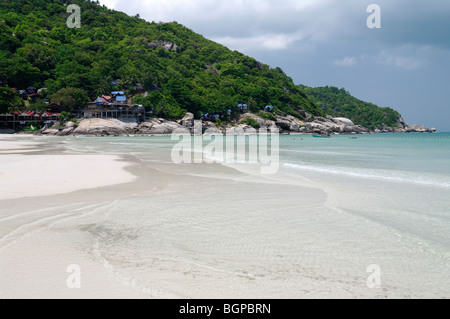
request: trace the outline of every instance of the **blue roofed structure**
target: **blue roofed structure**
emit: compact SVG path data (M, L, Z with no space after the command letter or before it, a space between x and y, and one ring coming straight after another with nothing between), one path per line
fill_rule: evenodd
M247 104L238 104L238 108L237 106L238 111L245 112L249 111L248 110L248 108Z
M265 108L265 111L270 112L272 112L274 109L275 108L271 105L267 105Z
M117 96L116 98L116 102L122 103L127 102L127 100L126 96Z

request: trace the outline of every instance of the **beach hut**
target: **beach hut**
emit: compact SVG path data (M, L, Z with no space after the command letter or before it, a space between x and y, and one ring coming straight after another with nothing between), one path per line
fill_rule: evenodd
M138 93L142 93L144 92L144 88L142 84L140 83L138 83L135 88L135 92Z
M45 125L53 124L52 115L52 113L47 111L41 114L41 121L43 121Z
M248 110L248 105L246 104L238 104L238 107L237 108L239 112L241 112L246 113Z
M274 111L274 107L271 105L267 105L264 110L267 112L273 112Z
M36 101L36 100L41 98L41 97L40 95L36 93L31 93L33 94L29 94L28 97L31 98L32 101Z
M27 93L30 94L37 93L37 89L35 87L31 86L27 88Z
M33 119L33 113L29 112L22 112L17 114L17 118L21 125L27 124L25 123Z
M46 122L50 121L52 113L47 111L46 111L42 113L40 117L41 117L41 120L46 121L45 124L49 124Z
M102 97L98 97L95 101L95 104L98 105L105 105L107 103L106 99Z
M0 114L0 122L2 123L2 127L4 128L8 128L9 124L14 122L14 116L10 114Z
M117 103L126 104L127 100L126 96L118 96L117 95L116 100L115 102Z

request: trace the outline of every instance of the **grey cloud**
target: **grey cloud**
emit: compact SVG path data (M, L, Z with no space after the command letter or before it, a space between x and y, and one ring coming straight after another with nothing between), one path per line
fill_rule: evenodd
M232 0L225 1L209 0L148 0L144 2L136 0L102 0L108 2L115 1L115 9L134 15L139 13L141 17L149 21L178 21L194 31L224 44L233 50L238 50L274 67L279 66L298 83L314 86L333 85L346 88L358 97L381 105L395 107L410 121L449 130L449 126L444 121L432 123L449 117L447 89L450 54L450 43L448 36L450 29L450 0L413 1L415 0ZM367 29L367 5L377 3L381 8L382 29ZM427 101L426 124L423 115L424 101Z

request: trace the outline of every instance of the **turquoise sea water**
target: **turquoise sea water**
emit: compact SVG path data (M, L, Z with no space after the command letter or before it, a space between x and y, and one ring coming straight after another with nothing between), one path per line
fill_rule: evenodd
M346 213L372 221L389 228L399 235L409 234L419 240L429 241L433 246L438 245L448 252L450 245L450 133L438 134L382 134L357 136L357 139L349 139L345 136L335 136L330 139L320 139L304 138L300 141L295 137L282 139L281 153L283 171L292 176L300 176L308 178L311 184L327 190L329 205Z
M347 136L334 136L330 139L283 137L281 145L282 155L282 160L286 166L293 168L365 179L376 179L434 186L450 187L450 133L441 133L439 134L385 134L356 136L358 139L351 139Z
M131 156L142 166L145 182L141 193L109 203L102 218L88 222L92 225L88 235L95 244L91 251L117 279L142 291L160 292L160 296L252 298L264 297L285 298L309 297L450 297L450 133L434 134L393 134L359 135L354 140L346 136L334 136L329 139L320 139L309 136L280 136L279 170L273 175L261 175L249 165L194 164L180 165L172 163L171 152L176 142L167 137L68 138L61 140L69 153L107 153ZM366 284L368 265L378 265L382 273L381 289L369 289Z

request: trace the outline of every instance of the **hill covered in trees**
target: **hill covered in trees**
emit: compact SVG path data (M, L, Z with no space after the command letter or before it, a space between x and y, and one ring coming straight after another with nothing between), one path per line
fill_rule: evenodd
M301 88L297 87L290 78L279 68L272 68L236 51L232 51L221 45L208 40L176 22L166 23L147 22L138 16L130 17L123 13L108 9L94 2L79 0L68 2L81 6L81 28L68 28L68 22L67 4L59 0L0 0L0 80L9 87L24 88L30 86L47 88L46 95L51 99L60 89L69 88L83 90L90 99L109 93L113 90L122 90L131 95L140 91L150 92L147 97L137 97L137 103L153 109L158 117L179 118L188 111L198 117L203 113L225 114L230 108L236 114L238 104L248 104L250 111L256 112L268 105L273 105L275 113L292 115L301 118L299 111L304 110L315 116L324 116L325 112L314 104Z
M400 113L388 107L383 108L367 102L362 101L354 97L344 89L340 89L336 87L331 86L312 88L301 85L298 85L300 89L305 91L316 103L321 108L328 114L334 117L343 117L351 119L355 124L363 126L372 130L376 128L382 128L383 124L389 127L396 128L398 127L399 121L402 122Z
M237 115L239 104L247 104L251 112L256 113L271 104L276 115L291 115L303 120L305 111L313 116L323 117L327 115L350 118L355 124L372 129L384 127L396 127L401 117L398 112L356 99L345 90L333 87L311 88L296 84L279 68L273 68L241 53L229 49L204 37L177 23L147 22L138 16L132 17L86 0L74 0L67 3L60 0L0 0L0 88L0 108L2 113L24 107L24 103L9 88L25 89L30 86L47 89L39 93L51 101L68 105L83 104L100 96L119 90L135 97L133 102L153 110L156 116L179 119L187 112L192 112L197 119L204 113L225 115L231 108L232 114ZM68 3L81 6L81 28L69 28L67 22L70 15L67 11ZM27 106L31 110L41 110L46 107L39 99L36 105ZM148 92L147 97L137 93Z

